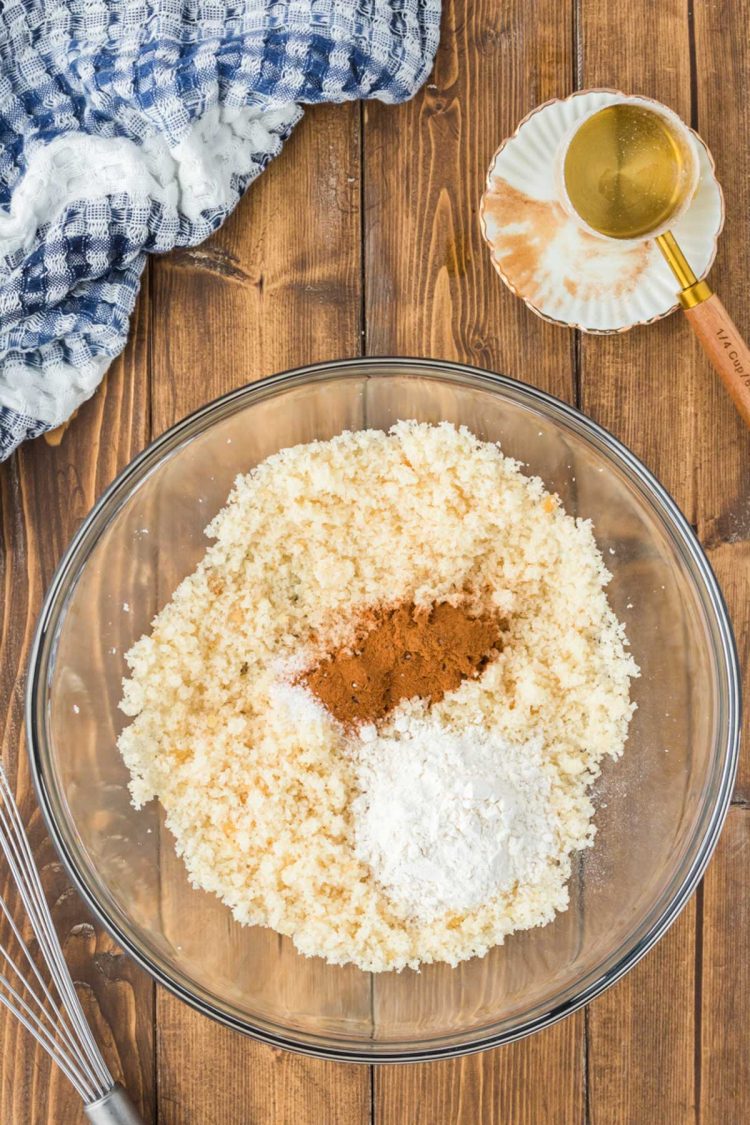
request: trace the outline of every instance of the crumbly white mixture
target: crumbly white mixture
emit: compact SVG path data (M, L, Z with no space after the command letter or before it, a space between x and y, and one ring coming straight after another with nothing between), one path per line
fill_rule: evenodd
M545 923L566 906L571 852L593 841L592 805L587 791L604 757L621 754L631 713L629 679L638 673L603 590L609 578L588 523L569 518L536 478L529 478L494 445L481 442L465 429L400 422L390 432L364 431L281 451L238 480L226 506L207 529L215 544L127 656L132 675L124 684L123 710L134 719L119 739L137 805L158 796L193 883L220 896L240 922L267 925L291 937L303 953L381 971L436 960L454 963L483 953L514 931ZM548 810L554 838L547 860L528 877L477 905L419 920L380 883L355 849L356 761L346 734L321 706L300 706L299 692L285 689L280 669L305 667L327 650L350 640L353 614L382 602L412 601L419 606L460 597L464 589L476 590L509 620L504 649L477 680L468 680L430 709L430 719L457 734L476 724L499 743L519 746L538 739L549 778ZM401 704L402 714L424 712L423 703Z

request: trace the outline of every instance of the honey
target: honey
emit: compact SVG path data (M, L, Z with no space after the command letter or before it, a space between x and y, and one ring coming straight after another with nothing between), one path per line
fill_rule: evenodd
M633 239L643 237L662 227L680 207L690 186L694 166L692 154L661 115L647 108L629 103L609 105L585 120L573 137L566 154L563 168L566 191L573 207L587 225L601 234L616 239Z

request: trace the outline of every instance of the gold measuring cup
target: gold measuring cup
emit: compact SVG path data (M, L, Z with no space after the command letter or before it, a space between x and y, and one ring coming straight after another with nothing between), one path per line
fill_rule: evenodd
M684 256L671 230L690 204L700 176L695 137L672 111L649 99L633 97L595 111L574 127L563 147L560 160L561 185L565 206L592 235L631 242L654 238L681 287L677 295L692 328L714 368L721 377L745 423L750 427L750 351L722 304L705 279L698 279Z

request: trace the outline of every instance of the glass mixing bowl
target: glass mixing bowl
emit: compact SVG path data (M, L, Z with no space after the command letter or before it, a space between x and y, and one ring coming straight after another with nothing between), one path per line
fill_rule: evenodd
M32 656L27 701L29 746L38 792L50 832L78 889L120 944L158 980L196 1008L235 1028L272 1043L322 1056L363 1061L398 1061L449 1056L507 1042L551 1023L587 1002L627 971L668 928L694 889L718 837L729 801L737 761L739 706L738 667L730 625L717 582L692 531L663 488L626 448L578 412L539 391L493 374L447 363L396 359L367 359L321 365L251 384L201 409L158 439L122 473L86 519L61 564L45 602ZM130 805L125 771L114 742L125 720L118 710L126 651L207 549L202 529L224 502L236 475L283 447L365 427L387 428L398 419L461 423L524 463L560 496L567 511L591 520L612 577L610 602L627 629L642 675L633 687L638 706L623 760L606 767L599 786L596 847L581 854L571 882L571 907L547 927L516 934L481 960L374 976L297 955L290 942L267 929L239 927L215 897L190 887L155 803L137 813Z

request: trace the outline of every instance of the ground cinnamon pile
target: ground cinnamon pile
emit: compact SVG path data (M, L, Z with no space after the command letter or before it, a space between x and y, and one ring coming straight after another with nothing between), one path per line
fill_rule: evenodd
M379 721L402 700L418 696L435 703L460 685L462 679L478 676L501 647L502 621L489 611L474 615L468 606L439 603L428 609L417 609L412 603L369 611L363 618L353 645L332 652L301 678L334 717L348 727Z

